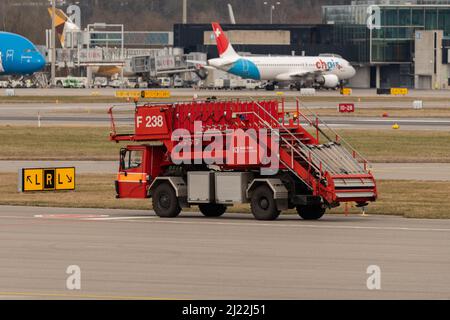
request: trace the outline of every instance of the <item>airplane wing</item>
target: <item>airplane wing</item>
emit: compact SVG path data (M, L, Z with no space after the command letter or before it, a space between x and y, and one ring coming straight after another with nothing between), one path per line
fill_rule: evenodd
M188 63L194 64L196 68L201 69L201 68L208 69L217 69L213 67L209 65L208 64L208 63L204 61L190 60L186 60L187 64Z
M212 65L207 62L203 61L187 60L186 62L195 64L197 66L208 69L216 69L216 67L220 68L221 67L226 67L230 66L235 63L238 59L238 58L229 59L225 59L221 58L222 59L212 59L214 60L218 60L220 61L216 61L214 65Z
M187 63L189 63L202 66L207 66L207 62L206 61L192 60L186 60Z

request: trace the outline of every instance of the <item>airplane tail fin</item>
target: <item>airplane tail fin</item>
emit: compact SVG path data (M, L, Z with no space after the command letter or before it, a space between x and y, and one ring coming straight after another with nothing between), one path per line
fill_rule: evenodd
M65 46L65 36L66 32L71 31L78 31L80 30L78 26L74 23L71 20L61 9L56 9L55 14L55 21L56 33L60 42L62 47L64 48ZM50 16L51 19L52 17L52 8L48 8L48 12Z
M228 38L222 29L219 23L213 21L212 25L214 36L216 40L217 46L219 53L220 58L234 57L238 56L231 44Z

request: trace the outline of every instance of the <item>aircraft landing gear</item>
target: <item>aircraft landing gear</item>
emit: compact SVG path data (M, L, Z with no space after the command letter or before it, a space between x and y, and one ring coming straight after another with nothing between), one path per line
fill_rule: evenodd
M275 89L275 83L271 82L272 83L267 83L265 88L267 92L268 91L274 91Z

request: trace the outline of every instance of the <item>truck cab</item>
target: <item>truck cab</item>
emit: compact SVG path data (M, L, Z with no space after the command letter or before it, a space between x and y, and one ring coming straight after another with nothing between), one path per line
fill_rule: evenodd
M160 166L160 162L163 156L163 152L160 147L156 147L147 145L133 145L120 149L120 161L119 170L116 182L116 190L117 198L131 198L140 199L149 197L149 187L153 179L159 175Z

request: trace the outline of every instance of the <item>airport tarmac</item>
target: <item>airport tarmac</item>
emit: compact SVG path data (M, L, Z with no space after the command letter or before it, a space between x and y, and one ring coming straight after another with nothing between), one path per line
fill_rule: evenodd
M41 125L79 125L102 126L109 126L110 122L110 118L107 112L113 104L107 103L52 103L50 104L29 102L31 103L4 103L0 104L0 125L37 125L39 118ZM324 116L322 118L326 123L335 128L350 129L390 129L394 123L398 123L404 130L433 130L446 131L450 130L450 118L393 118L360 117ZM132 124L134 120L133 117L134 104L121 104L117 110L124 112L115 116L116 121L120 124ZM309 102L303 104L309 108L329 108L337 103L328 101L320 101L318 102ZM380 108L380 102L367 102L365 103L357 103L357 108ZM290 109L295 110L295 105L292 101L285 104L288 111ZM401 103L405 105L397 106L400 108L411 108L409 101ZM387 101L381 103L392 107ZM449 98L447 107L450 108L450 98ZM439 108L442 108L441 102Z
M183 97L196 95L203 96L208 96L215 95L231 97L237 95L260 96L277 96L280 91L286 96L299 96L299 91L282 89L273 91L259 90L199 90L191 88L177 89L170 88L171 96L179 96ZM106 88L96 89L98 88L84 89L73 89L56 88L52 89L15 89L16 96L110 96L114 96L116 91L121 89ZM450 97L450 90L418 90L410 89L407 96L410 97L426 98L430 97L434 98L441 97ZM352 91L352 96L357 97L373 97L378 96L375 89L360 89L354 88ZM317 90L315 96L340 96L339 90ZM0 95L5 95L5 89L0 90ZM145 89L123 89L126 90L136 90L140 91ZM148 89L151 90L162 90L160 89ZM386 97L384 94L380 96Z
M450 163L372 163L372 171L377 179L386 180L407 180L430 181L450 181ZM118 167L117 161L20 161L16 160L10 161L0 161L0 172L10 173L17 172L22 168L29 168L38 167L42 168L63 167L75 167L77 174L95 174L99 173L106 174L113 174L117 173Z
M347 216L327 215L320 221L304 221L293 215L283 216L275 222L256 222L250 214L230 214L214 219L201 217L199 213L183 213L179 218L166 220L158 218L152 212L125 210L73 209L1 206L0 211L0 298L7 299L276 299L450 299L450 220L423 220L386 216ZM81 271L81 290L66 290L67 267L77 265ZM367 288L368 266L379 266L381 290L371 290Z
M64 113L60 112L57 114L34 110L30 112L18 109L15 111L6 112L0 109L0 125L26 125L37 126L39 122L41 126L49 125L53 126L58 125L62 126L65 125L80 126L84 125L93 126L110 126L110 118L106 111L104 114L98 113L90 113L89 109L85 108L84 113ZM330 127L344 129L389 129L396 123L400 125L403 130L425 130L450 131L450 118L391 118L387 119L383 118L363 117L351 117L347 118L339 117L330 117L324 116L320 118L327 123ZM132 125L135 119L131 116L117 115L114 117L117 124L122 125Z

